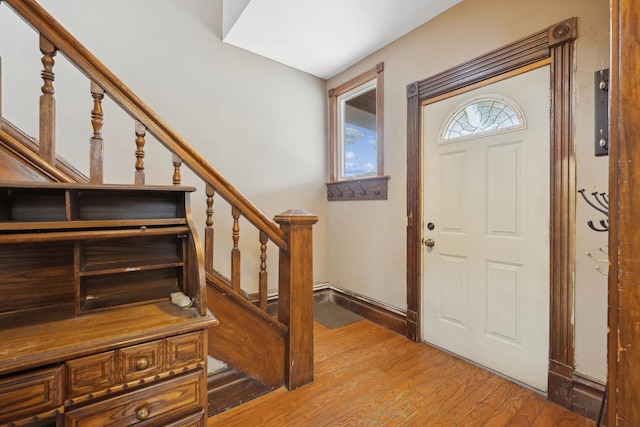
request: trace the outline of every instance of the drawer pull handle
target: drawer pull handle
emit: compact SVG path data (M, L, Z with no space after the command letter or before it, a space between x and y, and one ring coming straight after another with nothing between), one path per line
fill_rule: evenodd
M143 357L143 358L137 360L136 363L136 369L140 371L145 369L148 368L149 364L149 363L148 359Z
M149 408L143 407L139 409L138 409L136 413L136 418L141 421L145 420L149 417L150 413L148 409Z

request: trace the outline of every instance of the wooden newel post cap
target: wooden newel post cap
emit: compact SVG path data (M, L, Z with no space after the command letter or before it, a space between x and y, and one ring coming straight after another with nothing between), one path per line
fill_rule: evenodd
M281 225L286 224L304 224L313 225L318 221L318 217L315 215L302 209L296 209L290 209L282 213L275 216L274 219L275 222Z

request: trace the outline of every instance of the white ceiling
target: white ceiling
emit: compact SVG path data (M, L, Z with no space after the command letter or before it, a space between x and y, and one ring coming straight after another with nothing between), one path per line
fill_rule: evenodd
M223 0L223 41L230 44L328 80L345 69L433 18L463 0Z

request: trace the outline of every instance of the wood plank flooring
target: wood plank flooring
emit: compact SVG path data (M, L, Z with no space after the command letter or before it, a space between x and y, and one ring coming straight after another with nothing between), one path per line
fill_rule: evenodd
M538 427L567 426L578 427L595 426L595 423L546 400L543 396L430 346L411 342L404 337L365 319L338 329L329 329L316 322L314 326L315 364L315 382L290 392L281 388L235 408L209 418L208 426L293 426L297 427L348 426L528 426Z

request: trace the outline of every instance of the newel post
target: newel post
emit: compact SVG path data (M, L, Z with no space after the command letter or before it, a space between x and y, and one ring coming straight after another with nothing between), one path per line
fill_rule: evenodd
M278 320L289 328L285 344L285 384L288 389L292 390L313 381L313 272L312 249L312 227L318 220L317 216L300 209L292 209L277 215L274 219L286 236L288 245L287 250L279 250L279 281Z

